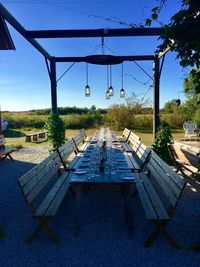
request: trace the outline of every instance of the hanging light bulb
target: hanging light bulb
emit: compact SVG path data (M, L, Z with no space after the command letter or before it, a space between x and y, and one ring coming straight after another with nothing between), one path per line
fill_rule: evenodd
M90 96L90 86L88 84L88 63L86 63L86 81L85 92L85 96L88 97Z
M110 99L109 90L107 90L106 95L106 99L110 100L108 99Z
M109 95L109 96L113 96L114 95L114 91L112 86L110 86L108 91Z
M90 86L87 84L85 87L85 96L88 97L90 96Z
M125 96L125 90L123 88L123 62L122 64L122 76L121 74L122 78L122 87L120 91L120 98L124 98Z
M120 91L120 98L124 98L125 96L125 90L122 88Z
M112 68L110 64L110 86L108 90L109 94L109 96L113 96L114 95L114 91L112 85Z
M109 90L109 68L107 64L107 88L108 88L106 92L106 99L109 100L110 99Z

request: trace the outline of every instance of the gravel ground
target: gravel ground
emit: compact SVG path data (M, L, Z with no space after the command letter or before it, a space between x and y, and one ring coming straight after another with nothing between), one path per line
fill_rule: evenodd
M158 267L167 266L179 266L183 267L190 266L195 267L200 266L200 253L192 252L188 251L187 247L192 243L200 241L200 185L193 180L189 180L185 191L177 208L174 216L172 220L168 225L168 229L182 246L181 250L177 250L170 246L166 240L161 236L157 239L151 248L145 249L143 243L146 237L150 234L153 229L153 225L146 219L139 198L135 197L133 201L134 231L133 236L128 236L127 230L127 226L124 219L124 203L119 188L94 188L87 190L83 196L82 207L82 225L81 236L76 239L74 235L75 215L75 206L73 194L69 192L63 204L60 208L56 216L50 223L62 243L57 246L50 243L45 233L41 233L37 239L30 245L25 245L24 240L35 228L36 224L29 211L23 197L17 184L17 179L48 155L48 148L44 147L37 148L23 149L13 153L14 161L7 159L0 162L0 203L1 207L0 212L0 224L4 224L4 230L7 234L5 238L0 239L0 266L83 266L93 266L97 267L106 266L154 266Z

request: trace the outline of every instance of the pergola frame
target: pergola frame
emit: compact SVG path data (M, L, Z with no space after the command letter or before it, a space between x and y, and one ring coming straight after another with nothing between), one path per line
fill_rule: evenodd
M83 38L102 37L143 36L160 36L163 31L163 28L135 28L113 29L100 29L66 30L35 30L29 31L24 28L9 12L1 3L0 6L0 16L4 19L14 28L45 57L51 84L51 93L52 111L57 114L57 90L56 67L56 63L61 62L88 62L88 57L58 57L52 56L34 39L41 38ZM120 60L125 61L145 61L150 60L154 62L154 74L153 113L153 131L154 139L156 134L159 123L159 89L160 77L165 54L167 50L154 55L145 55L123 56L117 56ZM160 68L160 58L164 57L162 63Z

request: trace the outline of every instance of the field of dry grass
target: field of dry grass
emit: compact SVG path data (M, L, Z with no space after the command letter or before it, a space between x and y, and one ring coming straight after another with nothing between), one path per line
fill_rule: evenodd
M6 145L14 147L19 148L34 146L49 146L49 145L48 141L40 141L32 143L26 143L25 140L25 136L24 134L37 132L41 132L37 129L33 129L29 130L25 129L15 130L14 129L8 131L5 136L6 136ZM148 132L144 132L140 131L140 132L132 130L137 134L137 135L141 137L143 143L148 146L152 145L153 141L153 137L152 133ZM173 136L174 140L179 140L183 138L184 136L184 132L180 130L180 131L175 130L177 131L173 131ZM66 130L66 134L65 135L67 139L70 139L79 132L79 130L75 130L69 129L70 130ZM91 128L93 129L87 129L86 132L88 136L93 136L93 135L96 130L97 129ZM121 135L123 131L116 131L117 135Z

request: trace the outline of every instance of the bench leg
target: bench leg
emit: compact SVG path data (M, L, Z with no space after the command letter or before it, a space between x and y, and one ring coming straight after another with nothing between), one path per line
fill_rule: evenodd
M14 160L12 156L9 154L8 153L8 157L12 160Z
M14 160L10 154L5 154L5 155L0 157L1 162L2 161L7 157L8 157L12 160Z
M179 249L180 247L177 242L176 242L165 228L165 227L168 222L167 220L167 222L155 223L157 226L153 233L151 234L145 242L144 245L146 247L150 247L156 239L161 233L163 233L165 237L175 248Z
M43 218L38 220L39 225L38 226L26 241L27 244L33 243L31 242L38 236L42 229L46 232L50 239L52 243L57 244L61 243L60 242L56 235L55 234L49 226L47 222L47 219L45 218Z
M76 237L80 236L81 224L81 192L82 190L81 185L77 185L73 188L75 188L75 192L76 204L76 215L75 230L75 235Z
M131 185L129 184L124 184L125 201L125 220L128 224L128 233L130 236L133 232L133 226L132 209L132 198Z

